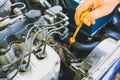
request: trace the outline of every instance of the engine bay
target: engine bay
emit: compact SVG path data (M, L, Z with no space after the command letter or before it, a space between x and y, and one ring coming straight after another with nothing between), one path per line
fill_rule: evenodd
M76 38L76 41L69 48L69 39L73 34L76 28L75 24L74 19L75 8L81 3L81 0L0 0L0 74L0 80L119 80L120 78L118 75L120 75L119 70L120 72L120 53L119 55L120 49L120 5L118 4L112 13L96 20L96 24L89 27L83 24Z

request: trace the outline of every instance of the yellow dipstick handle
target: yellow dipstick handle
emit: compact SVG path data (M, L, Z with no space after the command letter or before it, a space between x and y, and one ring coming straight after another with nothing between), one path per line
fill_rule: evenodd
M83 20L85 16L89 13L89 10L85 12L81 15L80 19L80 23L77 27L73 35L70 39L70 45L74 43L75 41L75 39L79 31L82 26Z

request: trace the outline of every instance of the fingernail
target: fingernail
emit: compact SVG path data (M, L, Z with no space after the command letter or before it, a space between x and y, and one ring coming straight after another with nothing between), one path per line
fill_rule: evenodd
M87 23L88 21L85 17L83 20L84 23Z
M91 26L90 21L89 23L88 21L87 26Z
M92 25L91 24L87 19L88 18L84 18L83 22L88 26Z
M96 20L92 21L93 26L96 22L94 21Z

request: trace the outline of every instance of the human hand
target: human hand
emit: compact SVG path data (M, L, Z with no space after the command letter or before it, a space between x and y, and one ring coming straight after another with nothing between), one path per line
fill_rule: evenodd
M86 15L83 20L83 23L87 25L88 26L92 25L90 24L95 24L95 21L96 19L109 14L113 11L117 4L120 3L120 0L83 0L80 5L76 8L75 17L75 21L77 26L78 25L80 24L80 20L81 14L90 9L90 8L94 9Z

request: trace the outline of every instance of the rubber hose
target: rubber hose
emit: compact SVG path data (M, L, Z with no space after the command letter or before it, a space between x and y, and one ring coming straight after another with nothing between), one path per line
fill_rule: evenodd
M87 51L93 50L99 43L100 42L93 42L88 44L84 44L76 41L71 47L78 49L78 50Z
M89 51L95 48L99 43L100 42L94 42L86 44L81 43L76 41L76 42L71 45L71 49L72 48L82 51ZM69 44L69 38L68 37L62 41L65 42L63 43Z

